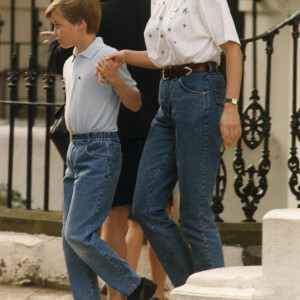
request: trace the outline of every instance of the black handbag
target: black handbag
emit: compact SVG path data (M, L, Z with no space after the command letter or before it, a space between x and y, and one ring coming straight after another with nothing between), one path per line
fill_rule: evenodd
M69 133L66 126L64 113L65 105L62 105L55 114L56 119L53 125L50 130L50 139L52 140L56 147L60 155L64 161L65 163L66 161L66 157L69 144Z

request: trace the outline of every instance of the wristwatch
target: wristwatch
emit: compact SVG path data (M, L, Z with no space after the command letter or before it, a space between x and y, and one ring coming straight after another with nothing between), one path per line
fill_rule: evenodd
M230 98L226 98L224 101L224 103L231 103L237 105L238 104L238 100L236 99Z

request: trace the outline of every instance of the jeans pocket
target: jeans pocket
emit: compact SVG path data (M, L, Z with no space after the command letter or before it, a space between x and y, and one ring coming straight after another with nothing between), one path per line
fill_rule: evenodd
M180 77L179 82L180 82L180 86L186 91L192 93L199 94L204 92L204 87L202 83L202 79L201 75L198 75L201 73L194 73L196 74L191 74L187 76L183 77Z
M216 99L216 103L219 116L220 119L222 114L223 113L224 107L224 102L226 95L226 89L222 89L224 88L220 89L216 89L214 90Z
M110 158L110 150L109 143L105 141L93 141L91 142L87 142L86 145L86 154L91 157L94 158L109 160Z

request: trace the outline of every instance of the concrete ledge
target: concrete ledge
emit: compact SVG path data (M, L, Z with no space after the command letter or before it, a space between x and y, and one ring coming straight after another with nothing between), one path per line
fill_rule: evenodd
M24 233L4 232L0 232L0 284L33 285L65 289L69 287L69 283L62 250L60 237L54 237L43 235L32 235Z
M39 210L28 210L20 208L9 209L5 207L0 207L0 283L28 284L59 288L68 288L68 283L61 246L62 213L55 211L47 212ZM222 237L225 262L226 266L242 266L246 247L241 245L256 244L261 240L261 224L233 223L222 223L218 224ZM147 256L146 245L143 246L141 258L139 261L138 271L141 275L149 277L149 264ZM167 283L168 288L171 290L172 286L168 278Z
M241 222L239 223L217 223L223 244L226 245L232 245L251 246L262 245L262 223L251 223Z
M47 212L39 210L29 210L18 208L9 209L5 207L0 207L0 231L7 231L24 232L34 234L44 234L54 236L61 236L62 224L62 213L55 211ZM223 245L237 246L235 245L244 246L250 246L261 245L262 241L262 223L242 223L217 223L220 233Z
M10 209L4 207L0 207L0 231L8 231L23 232L33 234L44 234L52 236L61 236L62 226L62 213L55 211L47 212L39 210L28 210L20 208L16 208Z

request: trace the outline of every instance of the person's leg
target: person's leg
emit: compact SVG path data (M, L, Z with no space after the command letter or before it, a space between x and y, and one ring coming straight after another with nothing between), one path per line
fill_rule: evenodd
M223 107L223 100L225 97L225 84L221 76L217 71L212 73L198 73L182 78L179 83L177 104L175 117L177 138L176 143L177 162L180 196L180 218L183 231L190 244L193 260L194 272L202 271L208 269L220 267L224 266L222 247L218 231L211 208L211 204L214 186L219 163L222 141L220 131L220 117Z
M153 296L158 298L161 300L165 300L165 281L167 276L165 271L160 262L154 250L150 244L151 243L147 243L147 249L150 266L150 271L151 277L150 275L151 280L157 284L157 289L154 295Z
M166 212L167 200L171 194L177 180L177 175L175 145L175 125L172 119L173 112L171 108L172 104L169 97L169 93L176 93L170 85L173 81L161 81L160 98L160 110L152 123L148 137L144 149L139 168L137 181L132 209L134 216L140 224L146 236L150 242L163 266L175 287L179 286L184 284L189 275L193 273L193 266L190 248L176 224Z
M165 300L165 283L167 275L158 258L153 248L148 241L147 246L147 251L149 260L150 268L151 280L157 284L157 289L153 297L155 297L161 300ZM174 210L172 214L172 208L176 210L178 209L177 204L178 206L178 201L177 194L174 198L173 195L167 200L167 208L166 210L169 216L172 216L173 219L177 224L178 220L178 215Z
M218 72L213 73L198 73L177 79L161 81L160 101L161 105L159 113L153 121L143 154L139 170L133 206L133 211L168 275L175 287L184 284L189 275L197 271L224 266L223 254L219 235L210 206L211 202L216 173L218 168L220 148L222 144L219 125L225 91L224 81ZM180 204L180 215L182 227L189 244L185 240L174 223L165 213L162 203L164 204L176 171L177 166L181 199ZM171 158L177 161L171 162Z
M128 219L126 237L125 237L127 249L127 254L126 259L130 266L135 270L137 270L137 267L143 243L144 234L142 229L136 220Z
M66 170L63 184L64 186L63 213L63 223L62 236L63 248L67 267L68 275L70 279L71 288L75 299L75 295L80 295L81 293L84 295L89 295L89 299L99 299L99 290L97 276L79 257L69 245L66 241L65 236L65 232L66 222L68 215L69 210L71 203L74 185L75 178L73 172L72 164L67 162L68 166ZM82 285L78 284L76 276L72 276L78 272L83 275L81 279ZM73 149L72 142L69 147L68 154L68 158Z
M102 227L102 237L122 258L126 260L135 271L137 266L133 267L131 263L135 260L137 264L139 254L141 249L141 245L143 236L143 232L137 222L133 223L127 222L131 207L139 162L143 149L146 138L146 136L141 137L121 140L122 160L122 166L111 210L107 218ZM107 300L116 300L121 298L119 293L117 297L117 291L109 287ZM126 241L129 237L130 241ZM101 287L101 292L104 290ZM137 252L137 258L135 255ZM132 224L133 227L129 226Z
M130 267L127 262L123 260L96 233L106 218L110 209L116 184L118 179L121 161L121 157L119 143L114 139L104 139L97 135L97 138L85 140L78 140L72 141L74 148L69 159L72 163L74 176L75 178L72 199L65 224L64 233L65 240L78 256L83 264L88 266L92 272L97 274L106 282L126 296L131 295L141 283L141 278ZM68 266L70 278L74 286L81 287L73 291L74 299L88 299L90 294L83 294L82 286L86 286L90 283L84 281L84 275L76 269L79 260ZM100 299L93 296L89 299ZM90 278L88 273L86 278ZM66 256L70 253L65 252ZM68 265L69 259L66 259Z
M106 242L107 242L110 247L115 250L118 255L123 259L126 259L127 253L127 249L125 239L126 229L128 216L130 212L130 205L123 205L121 206L112 207L109 213L107 218L103 224L101 228L101 238ZM117 300L122 299L121 293L108 285L107 286L107 300Z

